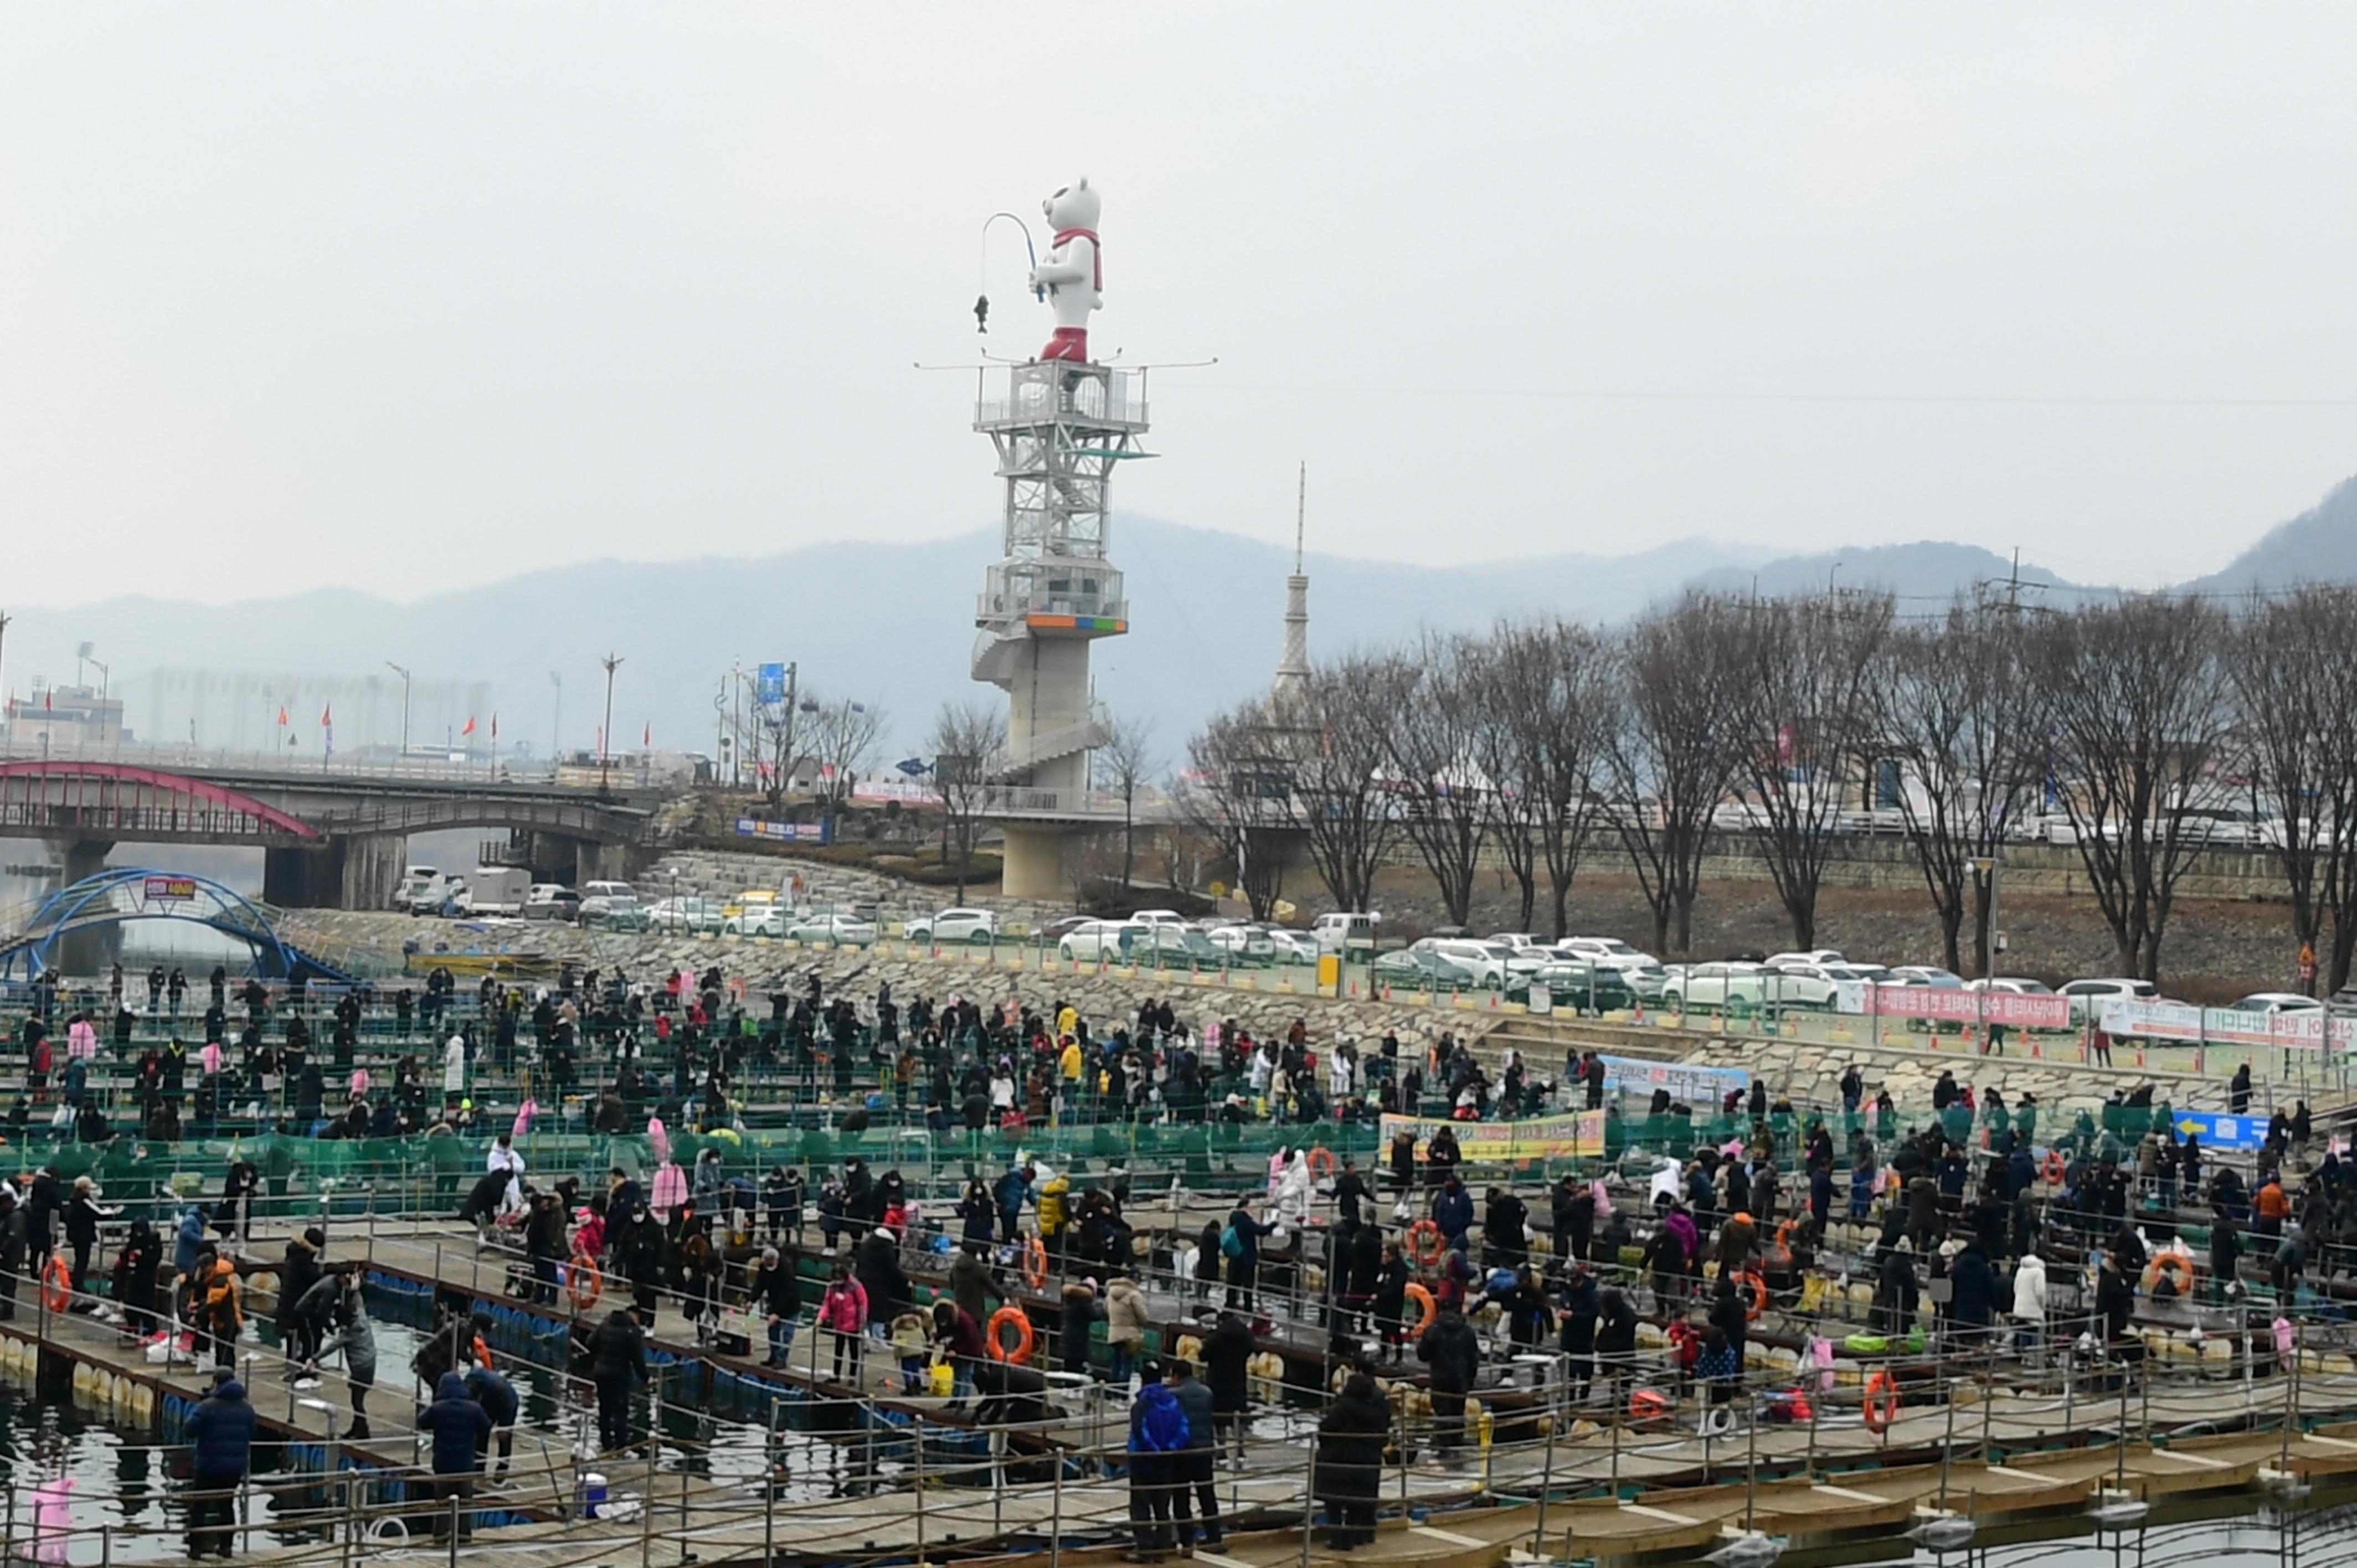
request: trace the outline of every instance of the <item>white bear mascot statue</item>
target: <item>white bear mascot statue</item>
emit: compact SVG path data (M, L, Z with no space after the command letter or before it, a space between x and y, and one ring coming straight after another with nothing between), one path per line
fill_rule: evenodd
M1102 249L1096 229L1101 210L1100 198L1084 177L1042 201L1043 211L1055 228L1049 253L1030 274L1031 285L1046 288L1057 325L1049 343L1039 352L1040 360L1088 360L1087 327L1090 314L1103 306Z

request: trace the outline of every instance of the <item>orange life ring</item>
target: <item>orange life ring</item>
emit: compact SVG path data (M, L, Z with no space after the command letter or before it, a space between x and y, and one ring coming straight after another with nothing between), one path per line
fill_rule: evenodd
M1764 1277L1755 1270L1747 1269L1736 1275L1738 1293L1748 1285L1751 1297L1746 1307L1747 1321L1756 1321L1765 1310L1770 1302L1770 1292Z
M1774 1238L1774 1244L1789 1252L1792 1237L1799 1228L1800 1222L1798 1219L1788 1219L1778 1226Z
M1404 1300L1419 1302L1421 1305L1421 1318L1405 1330L1410 1339L1419 1338L1436 1321L1437 1313L1437 1303L1431 1292L1420 1283L1411 1281L1405 1286Z
M1036 1348L1036 1334L1031 1322L1020 1307L1010 1303L1003 1305L991 1316L986 1329L986 1346L993 1359L1014 1365L1028 1364ZM1001 1327L1011 1321L1017 1330L1017 1340L1010 1350L1002 1338Z
M1865 1424L1870 1432L1879 1434L1886 1432L1896 1419L1901 1406L1901 1397L1897 1380L1888 1369L1878 1369L1872 1373L1866 1385L1862 1411Z
M64 1313L71 1304L71 1273L62 1255L53 1252L44 1273L44 1298L48 1310L52 1313Z
M1406 1251L1421 1266L1428 1268L1439 1262L1448 1251L1448 1239L1435 1221L1428 1219L1418 1220L1409 1228L1405 1239Z
M602 1277L594 1260L586 1253L576 1253L569 1262L566 1294L577 1311L587 1313L594 1307L602 1294Z
M1035 1290L1044 1288L1049 1279L1049 1264L1048 1254L1043 1240L1036 1235L1025 1240L1022 1255L1022 1271L1025 1281Z
M487 1369L493 1369L492 1353L484 1337L480 1335L475 1335L472 1340L472 1349L473 1357L478 1366Z
M1334 1175L1338 1167L1337 1158L1329 1149L1321 1144L1311 1148L1308 1153L1306 1161L1308 1171L1313 1179Z
M2042 1173L2047 1183L2053 1186L2061 1186L2067 1178L2067 1167L2058 1150L2050 1149L2042 1165Z
M2143 1272L2142 1281L2145 1290L2149 1293L2165 1271L2175 1279L2175 1294L2180 1297L2190 1294L2195 1282L2195 1272L2191 1260L2183 1253L2166 1251L2155 1255Z
M1631 1397L1629 1415L1637 1420L1653 1420L1665 1419L1673 1414L1673 1405L1668 1396L1657 1390L1648 1388L1636 1390Z

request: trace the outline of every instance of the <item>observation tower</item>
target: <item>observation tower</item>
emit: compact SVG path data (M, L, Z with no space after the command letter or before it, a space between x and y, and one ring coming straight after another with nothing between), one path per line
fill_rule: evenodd
M1148 456L1139 445L1147 428L1146 371L1118 370L1088 359L1085 320L1100 295L1102 277L1092 192L1083 183L1048 199L1049 215L1060 222L1053 248L1030 276L1055 306L1059 327L1039 358L1025 363L985 367L979 377L974 428L991 438L1004 490L1003 553L987 570L977 607L972 677L1007 692L1009 707L1006 750L991 762L994 788L987 812L1005 833L1003 888L1008 897L1052 898L1069 890L1061 863L1062 838L1120 811L1092 810L1089 754L1105 736L1092 713L1091 646L1129 628L1122 574L1110 561L1109 513L1112 476L1122 462ZM1064 210L1076 194L1090 198L1087 225L1072 225Z

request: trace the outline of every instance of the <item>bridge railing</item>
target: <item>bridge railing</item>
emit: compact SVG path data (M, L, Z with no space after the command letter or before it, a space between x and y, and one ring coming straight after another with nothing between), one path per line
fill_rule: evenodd
M292 779L342 775L364 778L447 781L552 782L555 771L548 762L508 760L491 756L468 756L456 762L444 758L352 753L331 756L290 747L256 750L197 746L185 743L128 743L102 746L50 743L38 739L28 720L0 728L0 760L43 758L131 763L167 769L230 771L285 775Z

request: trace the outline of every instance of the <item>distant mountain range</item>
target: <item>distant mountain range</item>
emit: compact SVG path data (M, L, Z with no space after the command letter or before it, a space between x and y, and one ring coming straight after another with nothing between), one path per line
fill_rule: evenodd
M413 733L434 737L500 714L501 745L545 751L561 700L565 745L592 746L604 705L600 655L621 654L612 711L618 742L713 750L715 697L734 661L795 660L804 687L884 706L896 754L918 748L940 702L966 695L974 599L997 544L995 530L958 537L915 545L832 542L754 559L569 564L401 605L344 589L217 607L133 596L68 608L10 607L5 681L20 696L37 676L70 680L78 642L95 642L135 731L210 746L317 747L328 706L343 749L398 737L401 683L387 660L414 671ZM1503 616L1543 611L1615 621L1687 585L1777 594L1823 585L1882 585L1911 599L1934 600L2008 576L2012 563L1979 547L1930 542L1785 557L1747 546L1688 539L1612 559L1572 554L1438 569L1325 555L1309 557L1312 656L1434 628L1475 628ZM1125 573L1134 630L1096 647L1099 697L1117 711L1150 716L1166 762L1210 711L1265 687L1278 656L1288 553L1245 538L1137 517L1117 521L1114 555ZM2222 572L2185 586L2222 591L2310 578L2357 579L2357 479L2268 534ZM2091 591L2024 562L2019 574L2051 604Z

